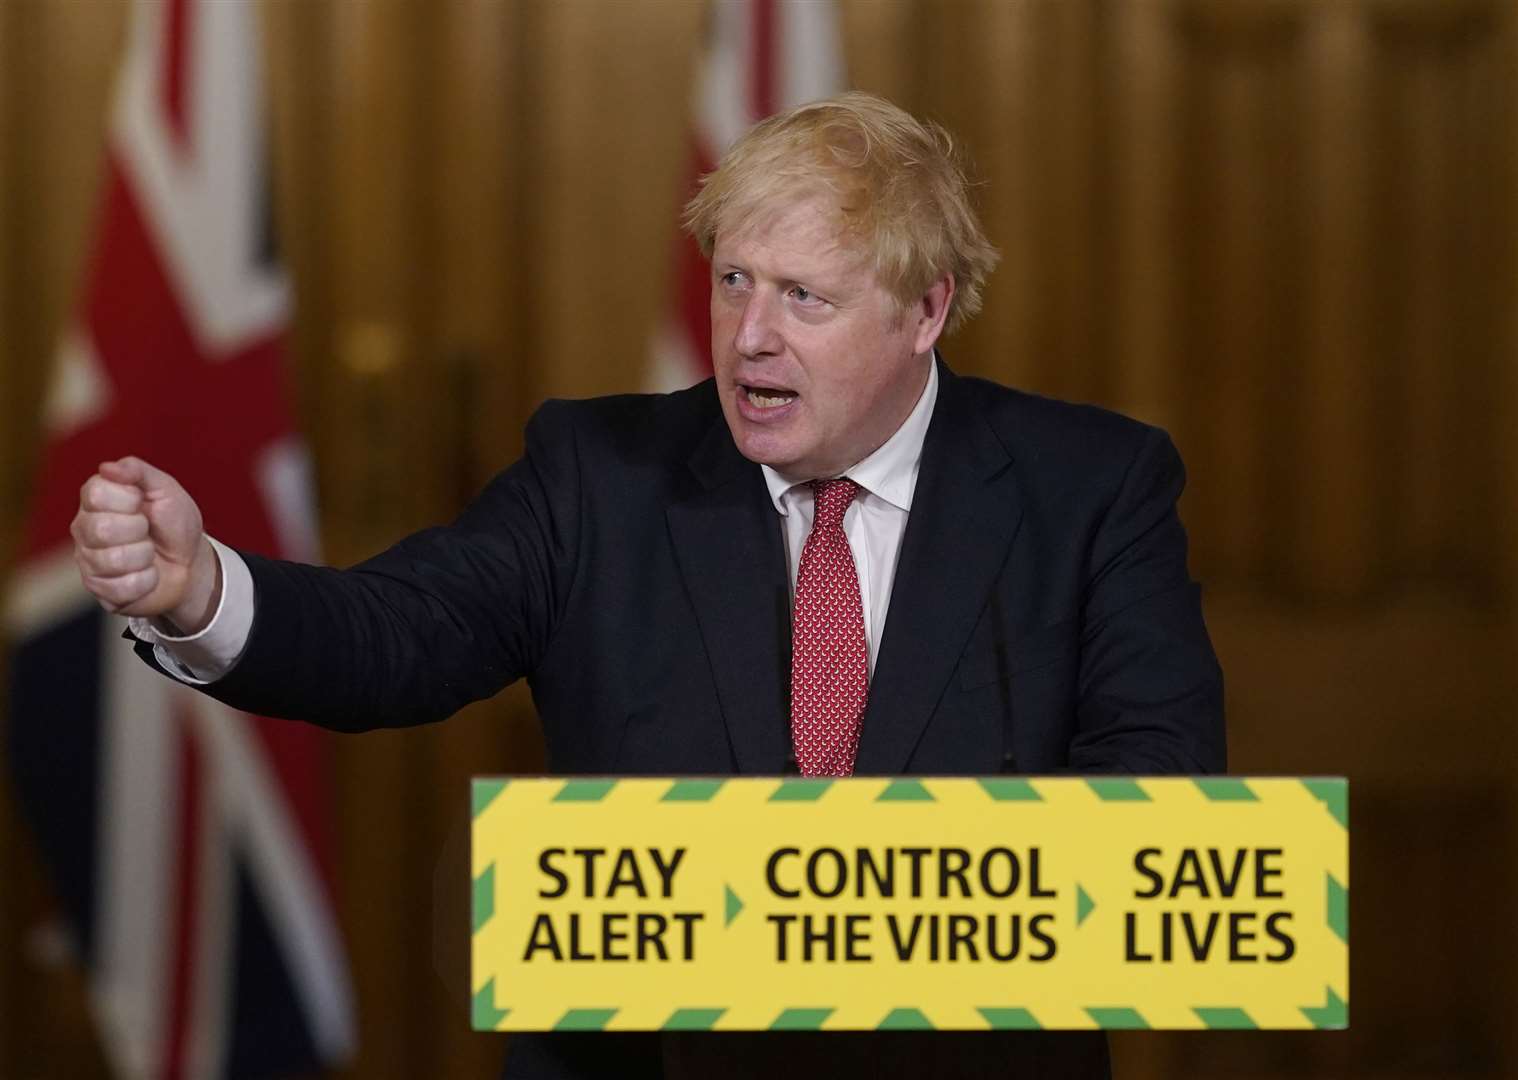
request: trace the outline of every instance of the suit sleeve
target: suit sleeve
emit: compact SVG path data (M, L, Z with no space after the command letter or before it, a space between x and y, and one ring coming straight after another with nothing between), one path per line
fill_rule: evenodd
M254 618L247 647L233 670L203 691L235 707L261 715L301 719L346 732L444 719L467 703L487 697L533 669L548 646L574 583L581 509L578 455L570 406L552 402L538 411L527 427L525 456L500 474L451 525L422 531L348 571L309 566L244 554L254 581ZM141 646L138 652L152 664L151 650Z
M1082 607L1082 642L1077 729L1069 757L1071 771L1094 773L1213 773L1226 769L1222 675L1202 617L1199 588L1187 570L1187 539L1175 508L1185 480L1183 465L1169 437L1157 429L1148 430L1095 534Z

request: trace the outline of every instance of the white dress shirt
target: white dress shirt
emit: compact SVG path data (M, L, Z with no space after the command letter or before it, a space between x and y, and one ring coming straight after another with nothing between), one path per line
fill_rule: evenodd
M882 446L840 475L855 481L862 490L845 514L844 528L859 577L871 677L885 624L895 571L918 476L924 439L931 419L938 388L937 363L930 363L928 382L908 418ZM128 619L132 635L153 645L155 657L164 668L185 682L200 685L211 683L231 670L245 648L251 629L254 605L253 584L248 566L235 551L212 539L221 567L223 586L220 602L209 624L195 635L175 636L159 621L141 618ZM801 553L812 523L814 498L808 482L815 477L790 479L766 465L761 467L771 498L780 516L793 598Z
M254 591L250 570L237 552L209 537L221 565L222 591L217 608L207 626L196 634L185 636L172 635L161 620L133 617L128 620L129 631L139 640L153 644L155 657L163 668L185 682L200 685L215 681L231 669L241 655L250 634L254 607Z
M936 363L930 364L928 382L909 416L891 437L874 452L842 473L862 489L845 514L843 525L858 576L869 655L869 674L873 674L886 619L895 572L918 476L923 445L936 399L938 380ZM790 480L766 464L761 466L772 500L782 519L793 601L803 547L811 529L814 513L814 497L809 478Z

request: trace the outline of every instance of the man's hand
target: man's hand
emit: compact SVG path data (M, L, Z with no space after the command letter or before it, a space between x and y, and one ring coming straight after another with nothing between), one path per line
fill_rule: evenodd
M219 560L205 534L199 508L175 479L140 459L127 457L103 464L81 487L80 509L71 526L77 564L85 585L108 612L137 616L166 618L183 634L193 634L203 629L215 612L221 588Z

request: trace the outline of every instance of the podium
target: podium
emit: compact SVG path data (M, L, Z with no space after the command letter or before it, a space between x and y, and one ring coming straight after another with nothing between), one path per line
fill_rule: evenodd
M484 778L472 785L472 1016L475 1029L511 1031L1149 1029L1336 1029L1348 1025L1348 790L1344 778L1219 777L767 778Z

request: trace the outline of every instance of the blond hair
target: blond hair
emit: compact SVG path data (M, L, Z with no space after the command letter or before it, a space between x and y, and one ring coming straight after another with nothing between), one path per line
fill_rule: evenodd
M980 309L984 282L1000 256L986 238L969 198L969 184L962 158L948 132L936 123L922 122L881 97L854 91L789 109L760 122L736 141L684 209L682 224L710 259L719 228L737 230L779 200L823 193L831 197L841 230L870 257L878 280L904 310L917 302L944 273L952 274L956 285L945 330L951 333Z

